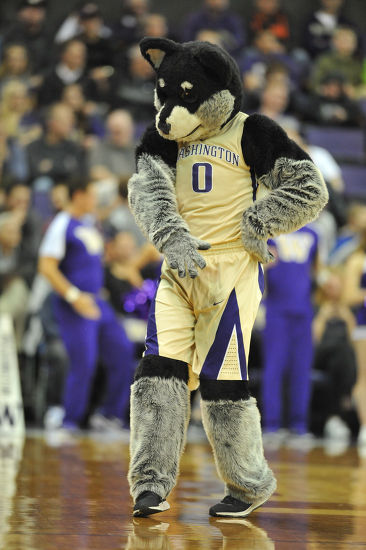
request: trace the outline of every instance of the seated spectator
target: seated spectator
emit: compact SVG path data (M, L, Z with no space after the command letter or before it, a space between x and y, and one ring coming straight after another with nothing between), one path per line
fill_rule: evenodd
M22 0L19 6L15 20L4 33L3 40L4 45L12 43L23 43L29 53L32 72L38 74L42 72L48 66L51 61L52 50L51 45L51 34L49 26L46 21L46 14L47 0Z
M122 50L136 44L144 36L143 29L144 20L149 10L149 0L125 0L123 3L123 10L118 22L113 28L114 33Z
M103 119L98 112L97 105L94 103L86 101L82 87L80 84L69 84L63 89L62 98L61 96L62 102L70 107L74 114L75 124L74 128L75 138L78 142L82 144L84 148L90 148L95 142L95 137L103 138L105 134L105 128Z
M20 224L21 238L18 247L18 251L21 261L17 272L27 284L30 289L37 269L38 249L41 241L42 231L42 221L35 211L30 207L31 195L29 187L24 182L14 181L7 185L5 189L5 199L2 211L15 215Z
M26 86L23 82L16 80L12 80L3 86L2 90L0 108L0 115L2 118L3 127L9 139L17 140L20 145L25 146L32 141L40 136L42 130L39 117L32 107L32 99L29 94Z
M290 97L290 92L288 84L281 82L271 82L267 84L262 93L258 112L273 119L280 125L288 127L297 127L298 123L297 119L287 113Z
M148 64L141 54L139 46L135 45L128 50L128 74L121 74L115 84L114 96L112 100L113 108L120 108L128 110L139 127L139 136L143 131L147 124L151 122L155 115L154 100L155 76L154 72L150 64Z
M329 263L335 266L342 266L350 256L353 253L360 247L360 235L366 233L366 204L358 203L351 203L348 208L346 225L340 230L335 244L330 254Z
M224 44L221 33L218 31L216 31L208 29L203 29L198 32L196 36L196 40L209 42L216 45L221 47L224 48Z
M319 9L315 11L307 22L305 26L303 41L303 48L314 58L330 50L333 35L337 27L342 26L355 27L348 19L343 16L342 11L344 0L320 0L319 5Z
M134 172L135 166L134 145L133 141L134 127L132 118L128 111L122 110L111 111L106 121L107 134L105 139L97 144L89 153L88 162L90 177L94 180L100 180L108 178L112 178L116 180L122 176L130 175Z
M73 39L63 45L60 60L46 75L38 96L38 102L41 108L55 102L60 101L64 87L71 84L80 84L89 99L93 93L92 89L93 85L87 75L86 62L86 48L83 42L79 40Z
M349 440L351 435L350 429L342 418L348 413L351 407L351 396L356 377L356 361L351 339L352 332L355 326L355 319L349 307L341 303L341 298L343 281L339 273L335 271L329 274L318 295L320 306L313 322L313 331L315 346L314 368L325 372L329 378L329 389L325 403L327 420L324 427L324 434L327 438Z
M168 25L167 19L164 15L156 13L152 13L150 14L146 14L143 19L143 36L155 37L159 38L160 37L168 37L169 30Z
M347 83L342 75L338 73L329 73L323 77L315 93L311 95L302 103L297 105L297 111L304 121L326 126L340 126L355 127L364 125L364 116L360 107L357 102L349 97L347 93L348 87Z
M351 97L355 96L356 87L361 84L361 74L362 64L356 55L357 43L357 35L353 29L344 27L338 27L334 32L331 43L332 50L320 56L315 60L310 81L311 90L315 92L318 88L321 82L330 74L338 74L344 78L344 89L347 95Z
M26 313L26 308L29 292L25 282L19 274L22 259L19 252L19 248L21 240L21 229L22 219L17 213L5 212L0 215L0 313L5 313L10 315L14 322L17 345L19 347L24 329L24 325Z
M10 44L5 47L3 54L2 62L0 66L0 90L11 80L15 79L22 82L28 88L35 87L39 82L37 78L31 76L31 70L29 64L29 58L27 49L23 44L19 43L20 44Z
M16 138L9 138L0 119L0 198L1 200L2 184L10 179L17 179L23 181L27 180L28 168L27 158L23 147L21 146Z
M255 0L255 9L250 18L248 26L251 34L251 39L253 39L259 32L267 30L271 32L282 45L288 46L290 39L290 28L288 16L281 8L281 0Z
M204 0L202 8L190 14L183 23L182 28L182 41L188 41L195 40L199 31L204 30L210 30L219 32L224 46L233 56L238 55L245 43L245 38L243 24L240 16L236 13L230 10L230 0Z
M282 66L287 72L292 84L292 87L296 87L302 81L302 68L287 52L285 48L270 30L264 30L258 32L255 36L253 42L253 46L246 50L239 61L239 67L243 76L243 80L244 90L250 93L257 92L265 87L266 73L274 66Z
M79 13L79 19L82 32L76 37L85 44L87 52L87 69L90 71L99 68L114 66L115 62L115 50L113 44L111 30L104 25L103 18L98 6L94 3L90 2L83 5Z
M46 119L46 129L42 137L32 143L27 147L28 167L28 178L33 186L37 178L47 178L51 187L54 181L64 180L66 181L83 173L84 167L84 156L82 148L76 143L68 139L71 133L74 125L74 116L72 110L66 105L58 103L53 105L49 110Z
M155 250L155 254L146 254L145 247L139 252L134 236L128 232L111 229L106 247L106 254L105 287L109 294L109 300L116 312L125 315L130 315L136 318L147 320L151 302L155 295L156 289L156 280L159 275L161 260L160 254ZM150 245L147 245L146 249L150 249Z
M118 197L108 215L106 222L107 226L113 227L115 231L128 233L133 235L138 247L140 247L146 243L146 239L137 225L134 217L128 205L128 189L127 187L128 177L121 177L119 181L118 190Z

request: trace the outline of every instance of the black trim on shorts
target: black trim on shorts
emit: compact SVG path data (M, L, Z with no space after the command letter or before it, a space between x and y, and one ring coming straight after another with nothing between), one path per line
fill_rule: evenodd
M208 401L231 400L231 401L246 400L250 398L251 394L250 394L248 381L244 380L218 380L200 379L200 391L203 400Z
M188 385L188 364L185 362L157 355L149 354L142 358L135 372L134 381L144 377L176 378L183 381Z

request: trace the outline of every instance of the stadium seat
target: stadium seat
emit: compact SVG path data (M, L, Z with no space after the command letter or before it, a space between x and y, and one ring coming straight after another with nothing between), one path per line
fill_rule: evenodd
M353 197L357 198L366 199L366 165L341 164L342 175L345 183L345 195L349 197Z
M323 127L308 125L305 129L306 140L312 145L315 145L326 148L336 159L344 161L361 162L365 160L365 135L363 130L358 128Z

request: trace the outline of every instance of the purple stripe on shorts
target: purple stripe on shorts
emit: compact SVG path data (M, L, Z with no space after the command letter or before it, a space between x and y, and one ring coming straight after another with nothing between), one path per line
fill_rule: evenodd
M146 349L144 355L159 355L159 348L157 332L155 311L155 307L156 297L159 286L157 287L154 298L151 304L148 316L147 327L147 332L146 336L145 345Z
M263 269L262 265L258 262L258 282L261 293L263 294L265 286L264 275Z
M218 378L218 377L234 327L236 327L238 351L241 375L243 380L247 380L246 358L240 321L239 310L235 289L234 288L230 295L218 326L214 341L207 355L201 371L200 378L213 380Z

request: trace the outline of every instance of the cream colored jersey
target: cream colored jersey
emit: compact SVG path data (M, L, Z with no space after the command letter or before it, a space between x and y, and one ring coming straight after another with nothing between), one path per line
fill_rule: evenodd
M244 123L248 115L240 112L226 124L218 134L205 140L192 142L188 144L178 143L178 150L176 185L176 193L179 212L188 225L192 235L207 241L212 245L233 241L240 239L241 233L240 225L243 212L253 203L253 188L250 171L243 158L241 144Z

